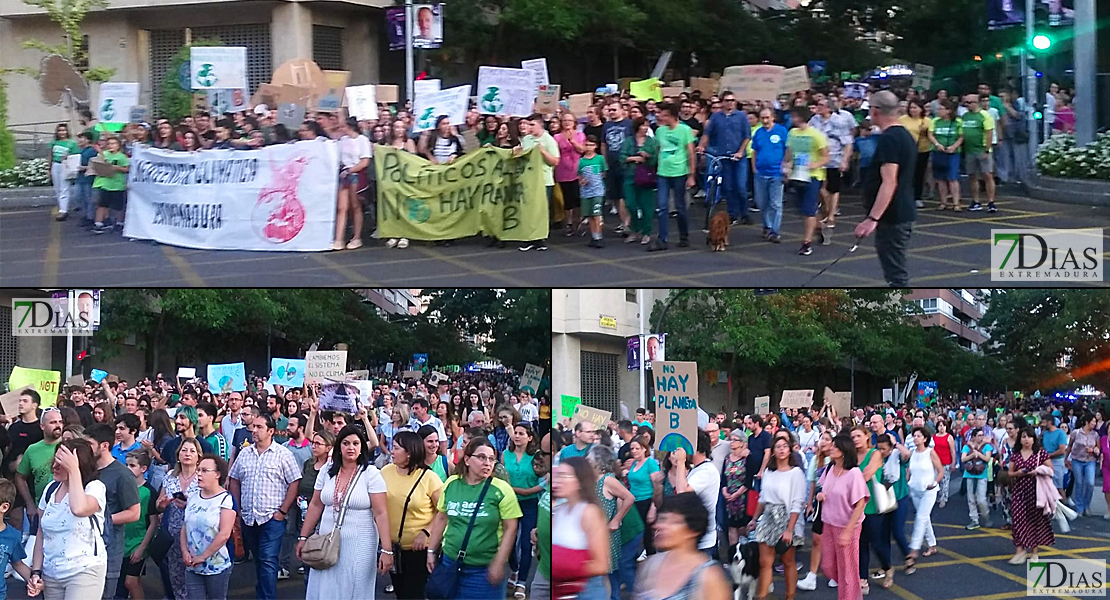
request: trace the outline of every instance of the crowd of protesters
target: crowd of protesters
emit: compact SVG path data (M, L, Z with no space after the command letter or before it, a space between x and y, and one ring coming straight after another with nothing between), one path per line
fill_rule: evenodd
M226 599L235 575L253 567L253 598L275 599L279 581L303 578L303 588L292 597L347 600L375 598L378 576L389 576L384 590L398 598L423 599L435 586L435 598L547 598L551 556L543 527L550 531L549 458L550 401L516 389L517 377L510 373L462 373L449 381L403 379L381 372L368 401L355 414L321 409L319 386L286 388L252 376L247 390L212 393L204 379L176 380L159 375L131 383L113 378L64 388L53 406L43 407L41 394L31 389L19 392L18 415L1 417L0 542L30 595L49 599L106 598L142 600L152 587L171 600ZM339 555L321 560L321 540L334 532Z
M1102 490L1110 504L1110 409L1086 402L994 397L947 399L914 408L881 403L838 416L834 407L789 409L767 414L703 415L691 450L657 451L654 412L639 408L635 420L610 421L607 428L562 419L557 425L553 474L556 528L553 533L554 585L557 599L621 599L622 588L634 598L729 598L743 571L752 575L755 599L767 598L775 572L784 574L787 598L818 588L819 573L843 600L858 600L872 585L893 586L897 545L907 577L916 573L918 561L937 554L939 545L930 519L934 506L943 507L964 487L969 513L968 530L997 526L1011 533L1015 549L1012 566L1038 560L1038 548L1055 545L1053 522L1065 532L1071 519L1093 516L1091 506L1096 471L1102 470ZM809 538L809 561L798 559Z

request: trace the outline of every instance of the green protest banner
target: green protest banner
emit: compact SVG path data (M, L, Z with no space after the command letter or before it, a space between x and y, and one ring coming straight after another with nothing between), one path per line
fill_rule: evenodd
M575 411L576 406L581 405L581 398L567 395L561 395L561 415L568 418L572 417Z
M434 165L421 157L387 146L375 146L375 164L378 186L378 225L380 237L425 240L457 239L483 233L504 241L528 241L546 238L548 234L548 209L541 154L535 149L515 157L510 150L488 147L473 151L448 164Z

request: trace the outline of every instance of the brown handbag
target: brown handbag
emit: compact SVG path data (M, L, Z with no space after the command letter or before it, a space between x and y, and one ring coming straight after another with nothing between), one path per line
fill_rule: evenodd
M335 527L327 534L315 533L307 538L302 546L301 557L301 562L314 570L325 570L335 565L338 561L341 541L340 534L343 523L350 499L350 494L366 466L357 472L350 485L341 507Z

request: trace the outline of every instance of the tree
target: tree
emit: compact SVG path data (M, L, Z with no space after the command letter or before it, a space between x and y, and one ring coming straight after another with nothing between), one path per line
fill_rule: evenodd
M182 88L178 76L180 69L190 61L191 46L219 46L223 43L217 39L202 38L182 47L172 60L163 80L160 104L161 113L172 121L176 121L191 114L193 103L192 91Z
M67 59L89 81L108 81L114 73L116 69L104 68L91 68L87 66L88 55L81 46L84 35L81 25L88 13L93 10L107 8L108 0L23 0L25 4L44 10L51 21L61 26L65 38L63 43L52 45L36 38L24 40L22 47L41 50L46 55L57 54ZM33 77L39 77L36 69L18 69L18 71Z
M8 110L7 84L0 73L0 170L9 169L15 165L15 153L14 149L15 143L14 135L7 126Z
M550 361L550 319L551 293L549 289L518 289L502 290L480 289L434 289L424 291L432 297L428 313L440 321L470 335L493 338L487 348L488 353L502 361L507 366L521 371L527 362L547 367Z

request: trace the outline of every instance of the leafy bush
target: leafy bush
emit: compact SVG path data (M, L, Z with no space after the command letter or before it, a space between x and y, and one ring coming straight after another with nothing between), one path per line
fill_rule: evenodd
M12 168L15 164L14 141L14 134L8 129L7 124L8 111L7 106L7 96L6 83L0 77L0 169L7 169Z
M1039 148L1036 157L1036 165L1041 174L1050 176L1074 178L1088 178L1110 180L1110 133L1102 133L1097 135L1094 141L1082 147L1076 147L1074 134L1058 134L1053 136Z
M46 186L51 186L50 171L50 164L47 159L39 158L20 163L9 169L0 169L0 188L12 188Z

